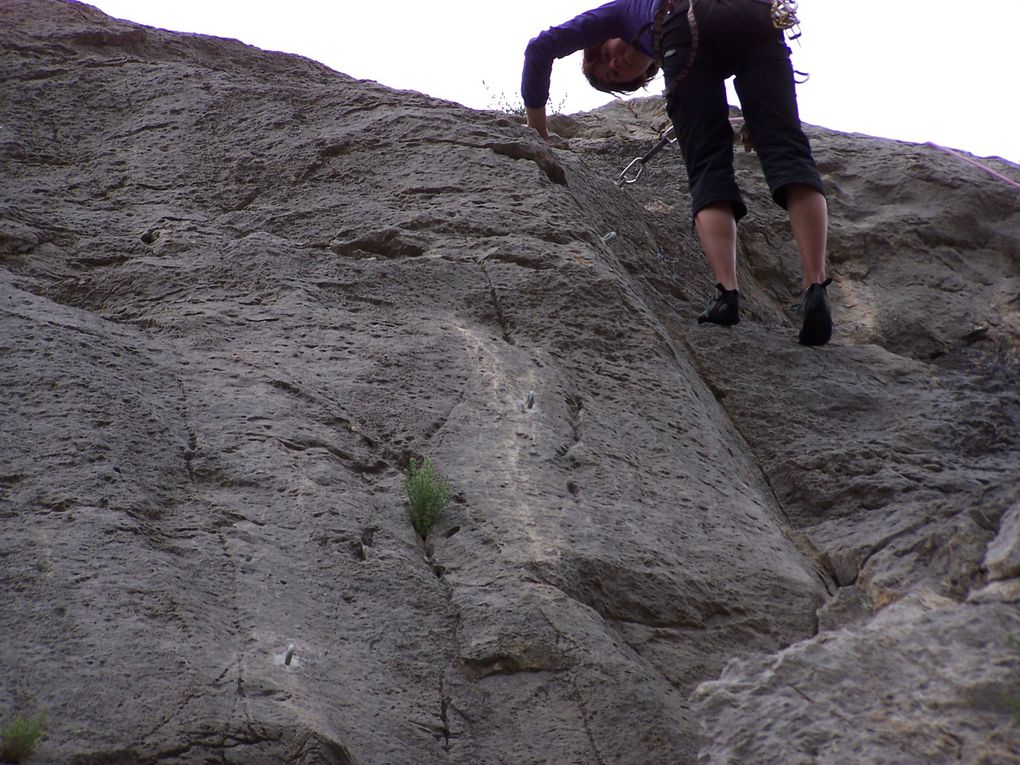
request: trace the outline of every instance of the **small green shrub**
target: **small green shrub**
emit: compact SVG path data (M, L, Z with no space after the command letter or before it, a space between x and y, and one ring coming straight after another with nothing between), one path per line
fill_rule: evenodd
M417 466L412 458L408 471L404 471L404 489L407 496L410 520L416 532L424 540L451 495L447 479L437 472L428 458L424 458Z
M0 761L14 763L22 763L30 757L44 733L46 720L46 715L45 711L33 717L18 715L5 727L0 735Z

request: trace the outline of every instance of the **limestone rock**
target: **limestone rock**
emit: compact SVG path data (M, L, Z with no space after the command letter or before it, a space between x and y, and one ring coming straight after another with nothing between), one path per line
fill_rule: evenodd
M824 349L799 348L788 307L799 283L796 255L750 156L738 164L752 214L741 232L741 278L748 309L739 328L700 327L692 321L712 283L693 237L676 148L664 149L636 186L617 188L616 174L655 141L666 121L656 98L556 120L563 139L546 144L511 118L357 80L297 57L115 21L86 5L55 0L1 0L0 71L8 96L0 102L0 372L4 393L0 417L0 717L46 707L50 728L36 755L41 762L456 764L777 762L775 753L861 763L900 762L912 741L932 761L1010 762L1017 729L1002 695L1016 688L1016 510L1019 494L1020 211L1013 188L936 149L809 129L830 190L836 340ZM409 525L400 481L410 460L428 455L451 482L454 498L424 542Z
M990 580L1002 580L1020 577L1020 504L1016 504L1003 516L997 536L988 546L984 564Z
M699 764L762 762L831 765L852 762L883 763L1020 763L1020 727L1015 722L1017 681L1020 676L1020 649L1013 641L1020 628L1020 600L963 605L918 593L883 610L864 628L827 633L789 648L773 656L733 660L719 680L702 685L695 696L705 731Z

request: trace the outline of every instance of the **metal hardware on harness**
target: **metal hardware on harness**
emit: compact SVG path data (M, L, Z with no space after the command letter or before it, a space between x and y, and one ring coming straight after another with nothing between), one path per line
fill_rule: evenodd
M788 31L795 28L797 29L796 33L791 32L790 37L791 41L801 36L799 29L799 20L796 15L798 4L797 0L773 0L771 6L771 16L774 27L780 30Z
M695 0L688 0L688 6L686 15L691 35L691 40L687 59L683 68L671 81L667 82L663 95L668 98L672 93L690 74L695 62L698 51L700 32L695 13ZM672 51L661 53L662 27L667 17L673 12L674 0L662 0L653 28L653 47L657 56L660 60L667 55L671 55Z
M676 142L675 130L672 126L662 134L658 142L647 152L643 156L633 159L620 174L617 179L616 184L620 187L626 184L633 184L641 177L645 164L668 144ZM628 176L637 165L636 173L631 177Z

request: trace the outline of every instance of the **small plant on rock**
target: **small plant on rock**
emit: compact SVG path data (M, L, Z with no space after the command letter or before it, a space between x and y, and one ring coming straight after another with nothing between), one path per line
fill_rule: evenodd
M18 715L5 727L0 735L0 761L11 763L22 763L30 757L45 732L46 712L44 711L33 717Z
M524 119L526 115L526 110L519 94L508 96L505 91L495 92L483 79L482 84L488 93L490 102L489 108L517 118ZM562 114L566 104L566 95L557 101L550 100L547 105L547 114Z
M418 465L412 458L408 470L404 471L404 489L407 496L410 519L415 530L421 538L425 539L449 498L450 491L447 479L437 472L428 458L424 458Z
M489 94L490 100L490 109L515 117L524 119L525 115L525 109L523 103L518 99L508 97L504 91L495 93L483 79L482 84Z

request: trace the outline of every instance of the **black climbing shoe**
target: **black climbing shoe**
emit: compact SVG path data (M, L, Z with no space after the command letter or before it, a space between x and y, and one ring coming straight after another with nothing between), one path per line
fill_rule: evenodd
M728 326L737 324L740 320L739 313L739 293L736 289L732 290L727 290L720 284L715 285L719 295L710 300L703 313L698 316L698 324L708 322Z
M829 342L832 332L832 324L831 315L828 303L826 289L832 280L830 278L821 283L812 284L805 293L803 301L798 308L798 313L803 313L803 323L799 335L799 342L804 345L811 346L821 346Z

